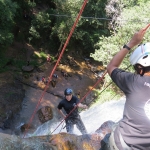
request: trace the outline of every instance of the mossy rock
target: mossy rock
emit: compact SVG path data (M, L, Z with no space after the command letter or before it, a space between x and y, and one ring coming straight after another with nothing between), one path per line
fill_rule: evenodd
M53 114L52 109L50 106L46 106L44 107L40 109L39 109L37 113L38 113L39 121L40 119L41 123L45 123L47 121L52 119L53 118Z

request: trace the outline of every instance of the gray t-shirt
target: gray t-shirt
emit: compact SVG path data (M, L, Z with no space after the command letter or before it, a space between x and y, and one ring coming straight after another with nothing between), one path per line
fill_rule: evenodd
M119 88L123 91L126 96L126 102L124 107L123 118L120 122L118 127L115 132L115 141L117 145L118 148L121 149L121 146L119 141L118 132L120 131L121 134L125 142L134 150L150 150L150 76L141 76L137 74L130 73L123 70L116 68L118 69L114 69L111 75L112 80L114 81Z

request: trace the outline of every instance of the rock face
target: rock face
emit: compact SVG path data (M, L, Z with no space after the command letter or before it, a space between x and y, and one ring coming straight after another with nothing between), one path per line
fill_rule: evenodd
M38 150L36 149L43 150L99 150L101 146L101 141L107 133L110 133L112 129L114 122L110 121L108 121L101 125L101 126L95 133L91 134L82 135L78 136L73 134L63 133L52 135L43 136L26 138L27 139L22 138L22 139L15 136L13 136L5 134L0 133L0 140L1 144L0 145L0 149L6 150L19 150L17 149L26 150Z
M46 122L47 121L52 119L53 118L53 114L52 109L50 106L46 106L42 108L37 111L39 119L41 122L42 123Z
M54 66L53 64L47 63L37 68L36 66L30 73L31 66L27 64L26 68L29 72L24 71L20 70L19 72L10 71L5 73L0 74L0 89L1 93L0 98L0 128L3 128L2 132L8 133L3 129L11 129L10 133L11 132L15 132L18 136L20 130L15 128L17 123L17 127L23 124L28 124L29 119L32 115L32 111L35 107L35 103L37 103L42 94L42 92L47 86L46 93L50 94L47 98L43 98L44 102L39 106L40 110L35 114L38 114L38 118L32 125L36 127L40 124L52 119L59 120L61 116L58 113L56 108L60 100L64 98L64 90L68 87L73 88L74 93L80 100L95 82L95 78L92 72L87 68L86 64L79 59L81 63L80 69L78 70L76 68L70 68L65 65L59 65L55 73L59 77L57 77L57 84L53 87L49 82L49 85L41 80L43 76L48 80L50 73ZM95 92L92 92L81 102L90 106L91 102L95 99ZM31 94L28 99L27 90L31 87L38 90ZM61 69L68 73L67 81L62 74ZM47 109L45 106L51 107L53 109ZM45 108L40 109L44 106ZM38 94L41 92L41 95ZM56 79L53 77L52 79Z
M16 118L17 112L18 114L22 107L22 102L25 95L25 91L22 84L16 80L15 79L14 75L10 72L5 72L7 73L1 73L0 76L0 92L1 90L0 99L0 127L3 129L12 129L12 125L11 127L13 120Z
M21 69L17 68L10 62L3 67L10 67L11 72L0 74L0 92L1 90L0 99L0 126L3 130L10 128L14 131L12 121L17 122L20 114L26 114L20 119L24 124L21 129L23 133L28 127L28 117L33 116L30 114L35 107L33 107L36 102L38 102L40 96L38 96L40 90L42 91L48 86L47 82L42 82L41 78L44 76L47 80L53 68L54 68L54 64L46 63L40 66L33 67L29 63ZM60 63L57 68L55 73L58 75L57 84L49 85L46 91L49 95L45 99L46 102L41 104L38 117L41 123L43 123L49 120L55 119L59 120L60 118L55 110L59 102L64 96L64 90L68 87L72 87L79 99L83 97L95 83L96 78L95 75L95 70L91 71L87 66L87 65L80 57L76 56L76 61L73 57L69 57L65 59L64 63ZM4 134L0 133L0 139L1 143L0 146L0 150L10 149L11 150L28 150L32 149L47 150L45 149L52 150L96 150L100 148L100 142L104 135L97 132L97 133L89 135L78 136L65 133L58 134L54 135L28 138L29 139L22 139L18 137ZM30 98L23 101L25 96L25 92L23 84L26 86L31 87L35 89L41 89L33 93L29 92ZM95 93L91 93L83 102L89 106L95 97ZM25 49L29 49L27 58L26 62L33 61L29 58L33 52L33 48L26 44ZM105 69L98 63L96 68L99 70ZM41 107L47 105L53 109L53 110ZM23 109L27 111L22 111L24 113L18 113ZM42 59L38 59L40 65ZM92 67L94 63L90 62ZM17 136L19 134L17 130ZM23 57L23 58L25 62L25 58ZM32 103L27 103L32 101ZM8 54L10 54L11 50ZM63 71L65 74L64 76ZM35 124L35 123L30 126Z
M28 72L32 71L34 68L34 66L30 65L28 66L22 66L22 70Z

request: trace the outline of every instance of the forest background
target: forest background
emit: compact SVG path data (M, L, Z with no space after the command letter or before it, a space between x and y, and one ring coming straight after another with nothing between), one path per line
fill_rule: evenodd
M62 49L75 20L82 5L83 0L21 0L0 0L0 72L4 72L8 70L7 64L10 63L14 66L21 70L22 66L28 64L23 54L19 57L8 57L11 50L10 47L13 46L14 42L18 42L22 44L27 43L33 46L37 51L38 49L40 55L34 55L34 59L29 63L35 66L41 65L41 61L37 61L39 57L46 61L47 54L50 54L52 60L56 60L58 55ZM66 54L71 51L73 52L76 51L80 55L84 57L91 57L98 61L102 62L105 67L110 60L121 47L129 41L134 32L145 26L150 23L150 0L128 0L130 1L122 0L89 0L85 8L73 34L69 42L65 51L65 55ZM129 55L125 59L120 68L132 70L128 60ZM143 42L147 42L150 41L150 31L148 31ZM24 54L27 49L23 48L18 53ZM111 83L110 78L107 77L106 79L107 84Z

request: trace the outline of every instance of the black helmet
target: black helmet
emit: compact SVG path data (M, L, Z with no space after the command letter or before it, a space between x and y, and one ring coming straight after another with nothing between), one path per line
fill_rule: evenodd
M73 94L73 90L69 88L67 88L66 90L65 88L64 95L69 95Z

